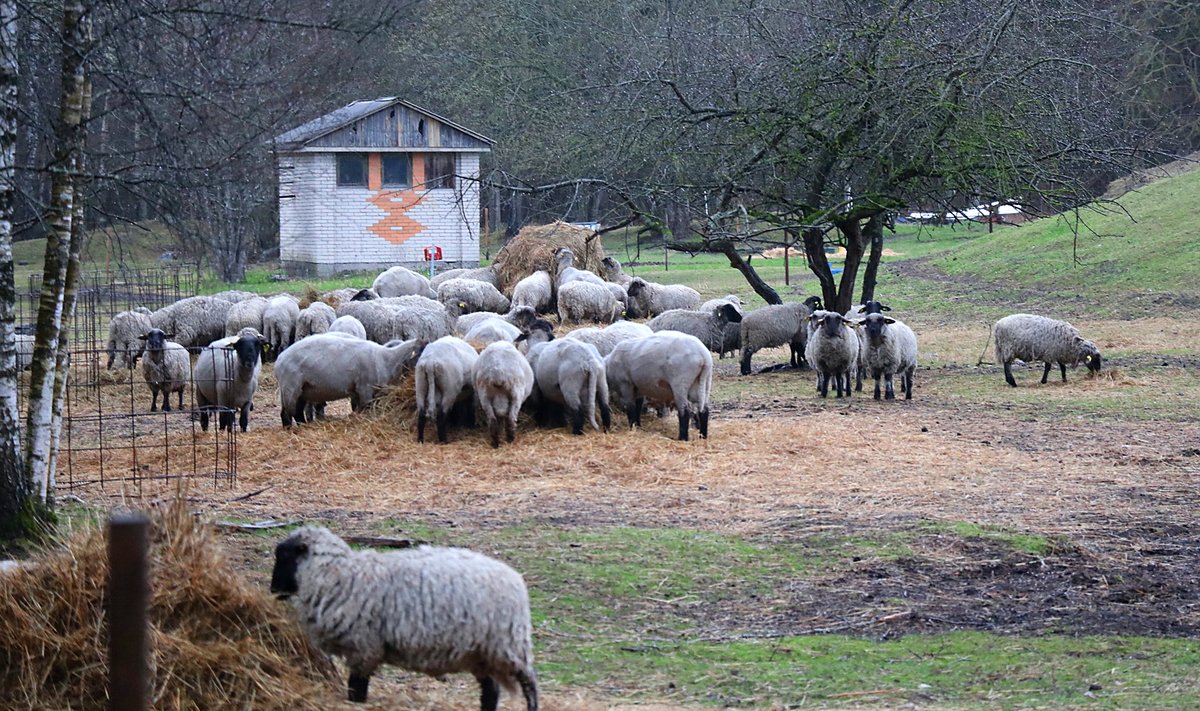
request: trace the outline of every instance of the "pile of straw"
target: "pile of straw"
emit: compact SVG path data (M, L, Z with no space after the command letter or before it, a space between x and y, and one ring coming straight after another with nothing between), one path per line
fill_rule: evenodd
M538 270L553 270L551 260L554 250L561 246L568 246L575 255L574 267L599 273L601 262L605 255L601 241L594 231L559 221L548 225L527 226L511 239L497 255L495 263L501 290L510 297L512 289L521 279Z
M272 599L263 585L251 585L229 564L212 532L196 519L178 502L153 515L150 538L150 583L151 707L158 709L321 709L337 706L340 692L331 663L315 650L283 605ZM0 573L0 708L99 709L108 708L105 603L108 568L106 532L98 527L73 537L66 545L8 573Z

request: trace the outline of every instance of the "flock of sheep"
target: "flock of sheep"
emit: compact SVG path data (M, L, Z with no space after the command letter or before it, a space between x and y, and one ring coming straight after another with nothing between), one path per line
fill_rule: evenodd
M536 271L513 285L510 298L499 289L495 268L452 269L431 279L398 265L380 274L369 289L340 288L301 308L299 298L288 294L265 298L242 290L184 299L153 312L140 308L115 315L109 326L108 367L133 367L139 358L152 395L150 409L170 410L173 393L182 407L184 389L193 384L203 428L215 411L220 428L247 427L262 360L274 358L284 427L323 417L326 403L349 398L353 411L361 411L410 368L415 373L417 436L421 442L431 420L439 442L445 442L450 424L473 425L476 411L485 417L492 445L514 440L518 415L524 407L541 424L565 421L575 435L586 426L608 430L614 406L637 426L645 410L677 413L680 439L688 439L690 425L707 437L714 354L741 353L741 374L750 374L753 355L763 348L789 346L791 367L812 367L820 396L849 396L868 377L874 380L874 398L895 399L894 377L906 399L911 399L918 351L916 334L878 301L866 302L844 314L822 309L819 297L747 311L735 295L702 302L699 292L686 286L655 283L626 275L612 257L603 259L601 274L576 267L572 250L560 246L545 270ZM996 352L1008 382L1015 386L1010 364L1016 359L1045 361L1044 383L1056 362L1066 380L1066 366L1082 362L1097 371L1102 360L1096 347L1065 322L1019 313L995 323ZM556 339L550 313L562 324L594 323ZM193 368L188 350L201 353Z

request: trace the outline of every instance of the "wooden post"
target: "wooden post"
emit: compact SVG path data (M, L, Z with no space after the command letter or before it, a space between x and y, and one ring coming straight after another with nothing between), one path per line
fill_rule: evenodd
M109 554L110 570L108 586L109 664L109 708L113 711L146 711L149 686L147 676L147 612L149 593L147 554L148 520L140 514L113 516L109 525Z
M785 242L784 249L784 259L785 281L785 286L790 284L789 257L789 244Z

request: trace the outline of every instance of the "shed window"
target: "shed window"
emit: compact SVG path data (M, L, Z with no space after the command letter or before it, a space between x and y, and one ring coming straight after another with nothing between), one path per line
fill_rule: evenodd
M425 157L425 169L426 187L430 189L444 188L452 190L455 186L455 175L456 169L454 153L427 153Z
M411 155L403 153L399 154L382 154L382 183L384 187L407 187L411 185Z
M366 154L349 153L337 155L337 186L367 186L367 158Z

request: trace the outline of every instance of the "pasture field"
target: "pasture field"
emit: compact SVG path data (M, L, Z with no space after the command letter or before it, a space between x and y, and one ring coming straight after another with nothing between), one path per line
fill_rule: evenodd
M331 420L288 430L280 429L273 373L267 365L248 433L239 437L240 473L233 489L197 482L186 495L193 508L211 520L321 523L343 534L385 536L467 546L500 557L525 574L533 598L535 647L546 709L870 708L1188 708L1200 706L1200 493L1200 321L1189 300L1197 282L1171 271L1151 288L1127 291L1127 281L1079 289L1052 228L1037 225L987 234L978 227L908 231L889 238L878 294L915 328L921 342L914 400L887 402L864 397L818 399L810 371L759 369L788 360L784 348L759 353L752 376L741 377L735 360L717 360L710 439L678 443L673 418L630 431L619 414L613 432L575 436L522 422L514 445L491 450L482 431L452 430L449 445L416 445L412 416L391 410L351 417L345 403L330 406ZM1008 388L986 345L994 318L1020 310L1068 318L1101 348L1107 368L1092 379L1081 368L1041 386L1039 366L1015 369L1020 388ZM370 709L475 709L476 682L462 676L439 682L385 667L372 684ZM717 257L672 255L668 272L656 263L626 269L654 280L692 284L707 297L735 293L755 304L742 278ZM223 532L223 539L245 575L267 587L274 544L288 529ZM791 287L782 287L782 259L754 261L791 301L817 291L813 278L793 259ZM74 516L114 504L121 493L108 490L67 509ZM1011 260L995 261L1008 239L1020 245ZM330 689L329 707L339 707L340 689ZM608 250L629 262L617 240ZM524 708L506 694L503 709Z

